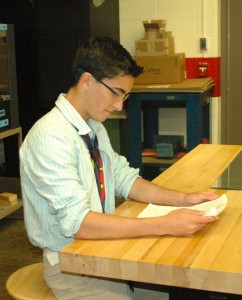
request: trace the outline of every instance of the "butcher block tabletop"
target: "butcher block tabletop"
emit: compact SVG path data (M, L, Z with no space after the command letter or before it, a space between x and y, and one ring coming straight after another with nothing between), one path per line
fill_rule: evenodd
M210 189L211 185L223 172L241 151L242 145L219 145L201 144L194 149L155 179L154 183L185 192L212 190L219 195L226 194L228 198L227 208L220 215L218 221L209 224L199 232L190 237L154 236L139 238L108 240L76 240L65 247L60 254L61 271L79 274L85 274L111 278L128 280L211 291L237 294L242 295L242 191L234 190ZM147 205L136 201L128 200L116 209L114 214L130 217L136 217Z

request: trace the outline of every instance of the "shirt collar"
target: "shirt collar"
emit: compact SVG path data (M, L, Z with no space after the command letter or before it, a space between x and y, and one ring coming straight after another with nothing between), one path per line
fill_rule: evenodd
M67 120L70 123L75 127L79 135L91 134L91 137L98 131L101 126L101 123L96 121L92 119L90 119L86 122L75 109L69 102L66 98L66 94L62 93L63 94L60 94L56 102L55 103L56 106Z

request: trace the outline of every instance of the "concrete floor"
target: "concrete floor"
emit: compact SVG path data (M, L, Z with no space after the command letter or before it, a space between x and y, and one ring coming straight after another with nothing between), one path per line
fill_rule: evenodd
M25 229L24 225L22 208L6 217L0 221L0 299L12 299L8 297L5 288L6 281L9 275L18 269L22 267L33 263L42 261L42 250L39 249L30 244Z
M6 281L10 274L16 270L22 267L33 263L42 261L42 250L39 249L30 244L26 232L24 225L23 214L22 208L20 208L14 212L6 217L0 220L0 299L11 299L7 294L5 287ZM16 193L20 199L21 197L20 180L17 178L0 177L0 193L7 192Z

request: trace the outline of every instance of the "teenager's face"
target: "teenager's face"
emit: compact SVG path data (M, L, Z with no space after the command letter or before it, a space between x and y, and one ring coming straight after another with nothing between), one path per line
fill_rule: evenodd
M92 78L90 88L86 102L86 112L87 118L92 118L96 120L102 122L106 120L110 114L114 111L120 111L123 109L123 105L127 94L131 91L134 81L133 77L129 75L119 76L111 79L106 78L102 80L102 82L97 81L93 76Z

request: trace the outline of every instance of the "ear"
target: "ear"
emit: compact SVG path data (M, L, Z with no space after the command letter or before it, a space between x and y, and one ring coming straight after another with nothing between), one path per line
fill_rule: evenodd
M93 75L92 77L91 73L87 72L84 72L81 76L79 80L78 84L81 84L82 85L84 89L88 89L92 80L93 80Z

